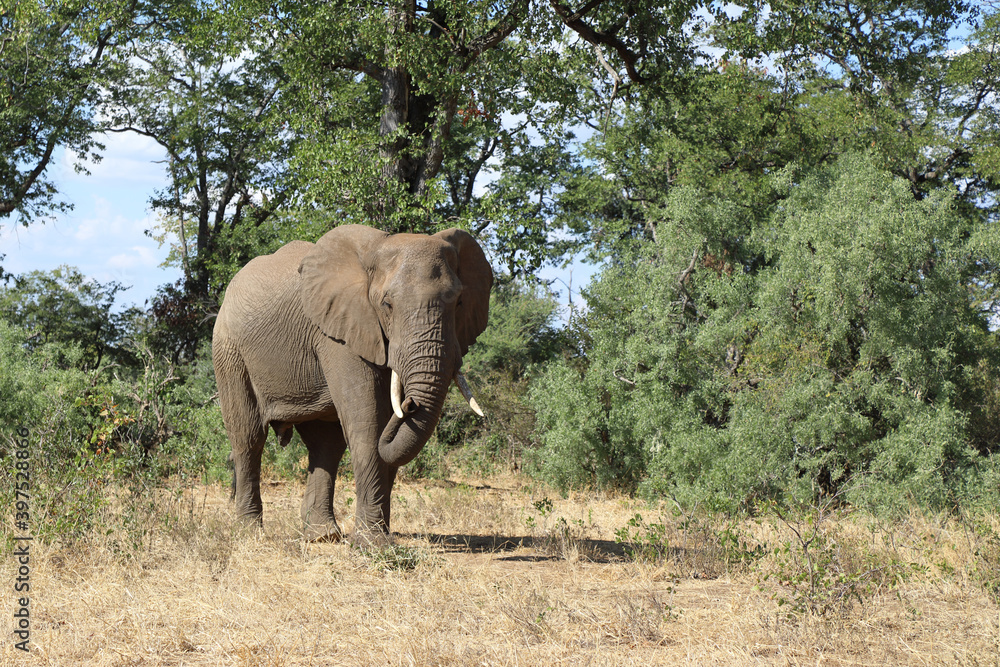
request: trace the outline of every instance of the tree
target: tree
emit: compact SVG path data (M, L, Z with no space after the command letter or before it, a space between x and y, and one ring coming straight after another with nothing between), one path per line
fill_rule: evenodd
M592 163L568 180L563 201L581 217L580 230L591 230L591 245L613 252L614 239L655 237L655 216L648 215L672 186L696 183L764 214L782 196L768 191L766 175L791 163L819 164L854 151L873 152L890 171L910 181L915 198L940 188L956 188L960 196L956 203L991 215L997 184L991 149L997 129L994 99L998 83L991 67L996 37L996 19L987 15L969 35L966 49L951 51L950 33L957 25L974 26L968 2L855 3L843 0L800 0L751 5L739 16L716 15L709 43L727 50L718 58L689 67L667 87L652 81L614 111L584 149ZM738 253L738 234L727 240L727 254Z
M133 320L138 316L137 309L133 308L118 312L113 311L116 296L128 288L117 282L103 284L86 278L75 267L63 266L50 272L34 271L13 279L15 285L0 288L0 316L2 320L28 331L27 350L33 350L45 345L78 347L83 355L76 362L82 370L93 370L109 362L128 365L134 361L127 342ZM65 364L68 358L60 352L57 356Z
M495 237L510 239L527 230L521 218L493 218L498 209L475 202L475 183L492 159L502 172L508 161L534 151L529 134L566 136L565 126L587 117L599 99L623 93L625 88L659 77L667 67L693 58L693 48L684 28L702 2L686 2L669 5L595 0L575 11L564 3L517 0L501 3L394 0L386 4L361 7L347 2L307 2L279 8L269 20L288 31L287 67L298 95L296 130L311 137L300 145L295 158L296 170L308 184L308 198L351 219L370 221L390 231L425 231L453 220L483 235L492 224ZM547 230L531 230L523 244L548 245Z
M86 160L98 160L101 147L95 135L104 125L95 115L101 87L114 78L116 70L110 55L131 37L137 28L136 18L141 11L140 0L104 0L86 3L75 0L27 0L0 7L0 218L17 214L22 224L71 208L71 203L59 199L57 185L44 177L58 148L74 152L77 170L83 170Z
M821 3L776 4L774 14L717 23L712 35L731 49L727 57L690 68L684 84L644 87L605 117L604 128L583 146L589 161L566 181L557 208L589 234L592 251L606 266L589 294L579 360L553 366L535 389L542 444L538 470L559 484L619 484L732 505L770 498L852 490L857 501L899 502L906 496L940 508L975 486L976 468L992 466L998 442L987 425L997 406L996 335L988 330L996 305L996 172L992 149L997 131L993 63L995 18L984 16L963 51L947 51L946 30L967 8L963 3ZM748 59L776 53L772 71ZM811 31L825 31L818 53L809 49Z
M711 200L692 186L678 187L661 213L659 238L603 272L588 294L586 358L579 366L554 365L533 392L542 430L541 472L559 484L643 485L651 492L669 492L731 508L777 498L812 499L815 494L844 492L855 501L886 505L910 500L941 509L966 492L978 466L996 451L996 440L977 413L996 398L996 344L987 317L968 287L983 256L982 236L998 233L954 205L955 194L939 190L919 200L913 197L908 180L893 175L868 156L849 153L826 167L781 170L769 178L788 194L748 239L768 260L757 272L732 271L719 264L689 266L685 251L700 244L697 229ZM715 212L715 223L733 225L748 212L732 205Z
M414 2L401 0L372 6L344 2L242 3L178 1L149 12L149 25L120 60L126 73L112 88L108 108L115 130L149 135L168 151L170 186L150 201L163 217L160 234L180 239L173 257L185 271L184 286L162 291L156 308L177 322L197 323L175 343L188 350L208 334L207 319L227 281L244 262L293 238L312 240L335 225L354 220L393 231L431 231L456 224L495 238L494 249L512 272L528 272L568 246L552 240L544 213L545 187L538 190L540 208L511 217L501 210L510 197L498 188L488 202L477 193L476 182L491 161L508 162L527 173L542 159L573 170L572 158L564 157L571 135L561 127L584 113L577 101L601 95L577 70L582 67L614 75L614 93L651 78L668 61L690 56L690 45L682 26L697 2L668 9L639 3L598 0L574 13L563 3ZM539 154L528 135L545 127L544 135L564 138ZM526 116L507 128L504 116ZM550 86L569 75L573 83Z
M850 116L842 119L833 139L854 139L866 149L875 148L895 173L910 181L915 196L922 196L937 187L969 178L975 170L976 137L982 137L982 122L994 114L990 109L997 81L990 65L996 37L996 17L988 15L970 34L969 51L960 56L949 49L956 26L975 28L978 9L975 4L961 0L911 0L907 2L857 2L850 0L791 0L774 3L752 3L738 24L723 26L719 32L720 42L734 55L752 59L766 53L777 54L776 64L803 82L816 106L823 106L817 98L832 95ZM981 194L974 181L968 194L974 199ZM747 25L758 27L748 32Z
M273 55L274 45L264 36L259 39L225 15L226 6L188 1L172 3L153 17L144 35L122 54L127 75L111 89L109 108L115 132L135 132L153 139L167 151L169 185L152 197L151 204L163 220L161 232L173 233L178 241L171 258L184 269L184 293L200 304L201 311L210 310L227 281L240 265L268 248L276 234L265 226L294 192L284 175L287 156L296 139L283 130L279 101L285 78Z

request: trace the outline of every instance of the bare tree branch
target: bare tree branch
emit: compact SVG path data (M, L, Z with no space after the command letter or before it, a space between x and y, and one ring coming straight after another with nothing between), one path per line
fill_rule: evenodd
M584 14L600 4L600 0L593 0L578 12L574 12L566 5L556 0L550 0L550 5L559 16L563 23L590 44L607 46L614 49L623 62L630 79L636 82L643 82L647 80L638 72L637 65L640 56L632 51L626 44L611 33L600 32L587 23L583 19Z

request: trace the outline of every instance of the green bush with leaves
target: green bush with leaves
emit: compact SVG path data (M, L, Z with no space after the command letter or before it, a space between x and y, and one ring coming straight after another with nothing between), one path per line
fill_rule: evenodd
M3 456L11 456L14 434L20 431L29 464L32 533L37 539L70 543L83 539L110 521L123 521L121 507L112 507L110 488L126 480L138 481L134 473L142 471L143 453L131 444L111 446L112 434L132 421L111 398L110 387L98 371L84 371L78 367L88 364L86 351L70 343L54 342L32 345L34 334L0 320L0 374L3 392L0 439ZM0 472L0 501L14 507L14 466L4 466ZM137 502L143 493L130 493Z
M170 484L225 478L228 447L214 395L215 389L208 345L193 363L180 368L157 356L124 318L118 327L89 327L112 302L91 303L94 284L60 278L80 275L73 269L37 275L3 292L3 303L9 307L0 321L0 455L9 457L16 429L24 428L31 465L31 530L37 539L68 544L112 533L111 528L125 526L120 538L129 542L117 546L125 555L144 541L157 489ZM45 314L46 302L58 311L75 304L87 317L60 323ZM0 498L13 507L13 466L4 466L0 473ZM7 321L26 317L30 330ZM46 286L45 293L31 287Z
M0 423L6 431L21 423L33 421L41 407L39 399L41 387L37 370L25 345L27 334L20 328L0 319L0 395L3 399L0 403Z
M168 375L158 381L162 392L159 398L158 419L163 421L161 442L157 447L156 455L164 469L164 474L176 476L181 481L195 480L207 483L223 481L228 483L231 477L228 465L229 445L217 400L210 342L204 342L189 363L178 368L162 360L158 363L168 366ZM154 354L149 354L151 370L156 368Z
M846 155L832 165L808 169L788 168L772 175L771 188L783 194L765 221L747 219L738 207L689 188L675 188L659 213L658 242L642 244L607 267L588 294L585 356L575 364L553 364L532 389L542 444L537 471L561 487L590 484L673 494L721 508L749 507L764 500L836 494L883 509L913 503L941 509L973 496L984 498L984 482L996 467L993 435L983 429L982 410L995 399L996 345L987 310L977 298L985 248L993 247L995 232L941 190L916 199L908 183L881 170L865 155ZM740 262L711 232L746 229Z

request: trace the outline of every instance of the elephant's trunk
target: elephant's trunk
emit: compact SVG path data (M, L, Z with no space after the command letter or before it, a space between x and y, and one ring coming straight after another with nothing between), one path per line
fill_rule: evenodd
M403 466L415 458L432 434L440 418L445 398L450 382L443 379L420 390L414 386L408 387L404 404L404 417L401 419L394 414L383 431L378 444L379 457L387 464L396 467Z
M395 416L402 420L405 416L404 409L404 399L402 383L396 371L394 369L391 374L390 395L390 400ZM479 416L485 416L474 396L468 383L463 373L457 372L453 378L456 385L465 399L469 404L471 409ZM407 405L411 406L415 404L412 402Z
M386 464L397 467L404 465L414 459L431 436L440 418L447 393L457 368L454 356L445 353L446 343L439 342L432 353L423 355L413 371L403 370L398 376L394 370L390 393L394 413L381 435L378 446L379 456Z

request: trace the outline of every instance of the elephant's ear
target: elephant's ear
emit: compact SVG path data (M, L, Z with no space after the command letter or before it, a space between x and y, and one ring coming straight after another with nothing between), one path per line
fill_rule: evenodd
M452 244L456 249L458 256L457 276L464 286L460 304L456 312L456 324L457 334L463 356L487 326L490 292L493 282L493 274L491 266L482 249L473 237L467 231L452 228L434 235Z
M378 317L369 298L370 275L368 268L375 246L389 235L385 232L359 225L346 225L332 230L319 239L312 250L302 260L299 268L301 289L300 296L303 309L308 317L325 335L345 343L359 356L377 365L385 365L387 357L385 340Z

